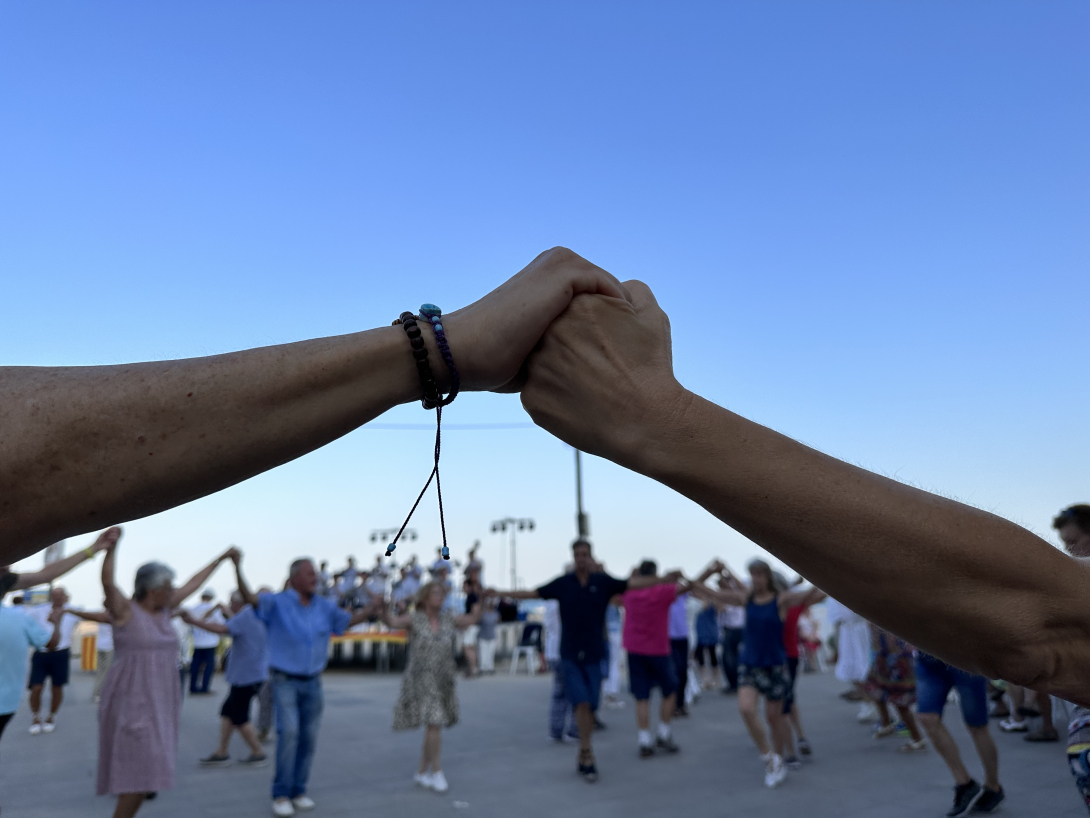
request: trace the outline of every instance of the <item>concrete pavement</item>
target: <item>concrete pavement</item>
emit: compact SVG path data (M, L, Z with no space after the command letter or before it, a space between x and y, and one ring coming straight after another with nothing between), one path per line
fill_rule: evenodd
M633 707L602 712L610 728L595 736L601 781L592 787L575 776L575 747L554 745L545 738L549 679L501 676L459 683L463 723L444 734L444 768L452 786L445 796L419 791L411 783L421 744L420 732L393 734L390 727L400 677L338 671L326 675L326 709L309 793L320 805L313 816L462 816L538 818L591 818L761 816L912 818L945 815L952 799L952 779L933 751L907 757L896 753L899 739L872 740L869 728L854 722L856 707L836 697L842 686L829 675L807 675L800 680L800 705L815 752L814 760L774 792L762 787L763 768L738 716L734 697L707 694L674 730L683 752L673 757L637 759ZM0 802L3 818L106 818L112 812L112 799L94 797L96 725L89 678L77 672L55 733L34 737L25 732L30 720L24 703L0 744ZM212 750L222 696L184 700L177 788L148 803L139 815L154 818L255 818L269 815L272 769L200 769L195 761ZM1008 799L999 813L1014 818L1085 816L1066 767L1062 744L1029 745L1019 736L1000 734L993 722ZM979 763L955 708L946 715L972 773L979 776ZM231 747L236 756L243 752L241 741ZM213 684L225 693L221 676Z

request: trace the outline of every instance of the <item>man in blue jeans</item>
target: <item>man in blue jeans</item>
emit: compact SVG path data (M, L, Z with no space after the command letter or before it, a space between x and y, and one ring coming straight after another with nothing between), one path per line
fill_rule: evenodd
M240 592L267 628L269 667L277 725L276 771L272 791L274 816L288 816L316 807L306 790L323 708L321 674L326 666L330 636L368 619L375 611L374 607L359 610L351 615L328 598L318 595L318 573L310 559L299 559L291 564L287 589L280 593L252 594L240 573L238 577Z
M559 603L561 624L560 667L566 694L575 712L580 738L578 772L587 782L594 783L598 776L591 743L602 680L602 660L605 654L605 614L611 598L626 591L665 582L677 582L677 573L659 577L634 576L628 580L620 580L596 569L589 542L579 539L572 544L575 572L565 574L535 591L487 591L491 594L516 599L556 599Z
M956 785L953 808L947 813L948 818L955 818L971 813L992 813L1006 797L998 779L998 751L988 729L987 679L953 667L928 654L919 652L916 659L917 706L919 723L923 726L936 750L944 760L954 777ZM984 787L970 776L962 761L956 744L942 722L942 713L950 691L957 688L963 718L975 745L984 769Z

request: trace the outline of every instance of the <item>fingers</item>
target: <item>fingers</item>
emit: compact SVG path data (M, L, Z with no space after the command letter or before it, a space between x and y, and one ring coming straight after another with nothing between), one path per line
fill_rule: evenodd
M650 287L645 283L639 280L631 280L624 283L623 285L629 293L631 297L629 300L637 312L642 312L648 309L661 309Z

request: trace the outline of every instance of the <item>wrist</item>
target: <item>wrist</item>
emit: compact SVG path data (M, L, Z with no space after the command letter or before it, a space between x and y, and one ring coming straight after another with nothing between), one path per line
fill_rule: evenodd
M636 421L614 428L617 436L612 447L617 454L609 458L629 469L656 479L672 470L678 454L678 449L694 436L694 403L699 401L698 397L675 381L649 392L644 406L634 413Z

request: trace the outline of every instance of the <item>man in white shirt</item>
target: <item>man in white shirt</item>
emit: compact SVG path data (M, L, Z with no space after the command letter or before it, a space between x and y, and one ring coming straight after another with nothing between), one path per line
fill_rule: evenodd
M215 654L220 642L220 635L196 626L192 626L193 656L190 667L190 680L189 691L191 695L209 695L213 692L209 688L215 667ZM215 595L211 589L205 589L201 597L201 603L193 607L189 612L192 618L198 622L206 619L210 622L221 625L226 621L214 601Z
M52 632L56 628L58 637L53 646L36 650L32 656L29 683L30 694L29 702L32 713L32 722L29 732L33 735L52 732L55 728L55 717L63 701L65 687L69 681L70 649L73 631L79 620L75 615L63 612L70 598L63 587L57 586L50 592L50 603L28 607L27 613ZM50 681L51 691L50 712L43 724L40 714L42 696L46 678Z

